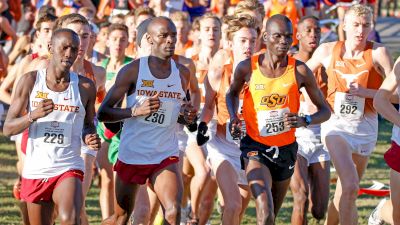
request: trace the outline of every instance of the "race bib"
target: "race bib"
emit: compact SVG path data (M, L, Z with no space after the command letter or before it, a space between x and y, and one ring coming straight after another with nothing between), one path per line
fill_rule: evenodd
M280 134L286 132L290 130L290 128L285 127L284 122L284 117L285 113L289 113L290 112L289 108L282 108L284 109L271 110L261 111L257 112L258 124L258 125L260 136L272 136Z
M39 145L50 145L56 147L66 147L70 145L71 144L72 128L72 123L65 122L51 121L46 121L42 122L38 122L37 125L37 137L34 142L41 144Z
M365 102L365 98L360 97L346 93L340 92L336 92L335 94L334 109L335 114L339 116L344 117L351 119L357 119L361 118L364 113Z
M142 117L143 122L149 124L155 125L161 127L166 127L170 125L171 123L172 114L176 103L171 101L161 101L161 103L160 107L157 112L155 112L146 116Z

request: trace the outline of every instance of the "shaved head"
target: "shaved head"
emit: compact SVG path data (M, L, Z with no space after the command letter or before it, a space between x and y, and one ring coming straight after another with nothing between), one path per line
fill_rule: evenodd
M149 24L148 23L147 32L151 35L156 34L158 31L160 27L173 27L175 31L176 30L175 26L171 19L170 19L166 17L160 16L162 17L157 17L153 18Z
M70 29L62 28L63 29L58 29L55 31L54 31L51 39L51 43L53 44L62 37L68 37L75 42L75 40L78 44L79 46L79 37L77 33Z
M293 32L292 24L289 18L285 16L280 14L276 14L268 19L266 25L266 32L270 33L272 29L276 27L277 26L282 26L285 28L290 29L290 32Z

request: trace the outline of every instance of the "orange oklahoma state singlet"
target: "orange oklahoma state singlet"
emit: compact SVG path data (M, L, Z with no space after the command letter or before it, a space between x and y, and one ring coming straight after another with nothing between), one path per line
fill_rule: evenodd
M330 64L327 70L328 78L328 83L327 100L336 115L349 119L359 119L365 115L376 115L376 112L373 106L373 99L367 99L349 94L349 86L351 82L355 82L362 87L370 89L378 89L381 85L383 81L383 78L374 67L372 57L373 42L367 42L363 55L361 59L346 59L342 58L342 49L345 43L340 41L335 44Z
M246 125L247 134L254 140L268 146L275 146L279 147L291 144L295 142L295 128L289 129L284 126L284 114L290 112L297 113L299 109L300 99L300 94L296 79L295 70L296 60L288 55L288 64L285 72L279 77L273 78L269 78L263 75L259 68L259 56L252 56L252 73L248 87L244 87L243 115Z
M85 73L84 76L90 79L96 84L96 79L93 71L92 64L88 61L84 59L83 63L84 65L84 69ZM101 90L97 90L96 97L96 103L100 103L104 100L106 93L105 89Z

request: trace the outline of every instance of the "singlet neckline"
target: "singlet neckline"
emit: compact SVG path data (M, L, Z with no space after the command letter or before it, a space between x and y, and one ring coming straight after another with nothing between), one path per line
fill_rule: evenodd
M70 89L74 79L72 75L74 73L70 71L69 70L69 75L70 79L69 77L70 80L66 89L62 91L55 91L49 88L49 86L47 84L47 69L44 69L44 74L43 78L44 76L44 81L46 89L47 89L52 92L55 93L59 94L68 93Z
M144 62L148 71L150 75L151 76L156 79L161 80L166 80L170 79L173 73L173 64L172 60L173 60L171 56L170 60L170 73L167 77L163 78L159 78L153 75L153 73L151 71L149 63L149 58L151 57L147 56Z
M289 56L285 56L287 57L287 65L284 72L278 77L274 77L272 78L265 76L263 72L261 71L260 66L260 56L261 56L260 54L257 58L256 67L259 71L263 78L267 79L268 80L274 80L281 79L281 78L286 76L287 75L289 70L289 66L292 66L292 61L295 61L295 59ZM264 57L265 59L265 54Z

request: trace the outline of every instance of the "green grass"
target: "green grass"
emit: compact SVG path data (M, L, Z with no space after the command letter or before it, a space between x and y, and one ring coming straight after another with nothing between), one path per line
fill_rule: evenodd
M4 137L0 135L0 224L21 224L21 220L18 208L18 202L12 196L12 187L14 182L17 178L17 174L15 165L17 160L14 144ZM383 120L380 124L380 128L378 140L378 144L369 162L368 168L362 181L361 186L366 187L371 185L373 179L387 184L389 183L389 171L383 159L383 153L389 148L392 125ZM90 224L99 224L101 220L98 200L99 188L94 184L88 195L86 204L87 210L89 216ZM359 224L367 224L368 216L381 198L363 195L357 201L359 216ZM289 191L281 210L278 216L276 224L290 224L290 220L292 208L292 197ZM252 201L246 211L242 224L256 224L256 214L254 201ZM215 209L211 219L212 224L219 224L219 215ZM335 186L331 184L331 196L332 196ZM309 224L319 224L311 219Z

